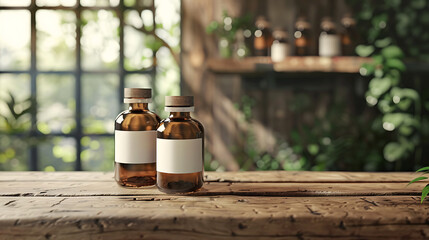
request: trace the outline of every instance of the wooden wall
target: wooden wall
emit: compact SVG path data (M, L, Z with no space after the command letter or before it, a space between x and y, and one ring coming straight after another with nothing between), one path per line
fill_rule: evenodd
M333 101L337 98L342 96L347 101L353 102L354 96L362 94L362 91L357 93L355 84L361 84L355 77L345 76L324 76L323 81L304 82L305 78L293 76L277 76L273 87L269 87L270 83L257 80L265 77L256 75L247 77L231 74L215 74L208 70L207 59L218 57L217 42L214 37L206 34L205 29L211 21L221 19L222 11L226 9L231 16L238 16L250 11L254 16L265 15L272 23L273 27L285 27L291 34L296 16L303 14L307 16L313 26L318 29L319 25L318 21L325 15L329 15L338 20L348 9L342 0L331 1L325 0L266 0L207 0L203 1L187 0L182 0L182 43L181 62L182 76L181 87L183 95L195 95L196 105L195 117L203 122L206 132L206 147L221 164L228 170L238 170L239 166L236 161L233 148L242 146L243 142L239 135L248 128L241 122L242 113L236 109L235 104L241 101L243 95L249 95L255 100L253 127L258 138L259 147L270 151L275 146L277 135L288 139L289 131L304 121L311 123L316 115L323 116ZM299 94L308 94L314 106L313 110L301 114L297 117L289 106ZM316 45L314 40L313 50L315 53Z

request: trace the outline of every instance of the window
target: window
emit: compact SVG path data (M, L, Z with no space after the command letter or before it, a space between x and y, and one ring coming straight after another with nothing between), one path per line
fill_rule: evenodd
M154 102L152 107L161 112L162 95L179 93L179 69L174 57L179 51L180 27L179 0L160 1L146 0L18 0L12 1L0 0L0 170L113 170L114 143L113 138L114 126L113 121L117 114L126 107L122 104L124 87L149 87L153 88Z

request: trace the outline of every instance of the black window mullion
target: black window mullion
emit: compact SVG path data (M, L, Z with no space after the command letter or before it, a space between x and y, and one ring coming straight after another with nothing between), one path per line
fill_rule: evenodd
M82 169L81 158L81 154L82 150L81 141L83 133L82 126L82 96L81 92L82 88L81 77L82 73L81 58L81 46L80 42L81 36L81 12L82 8L79 0L77 1L76 16L76 61L75 84L75 93L76 109L75 116L76 126L76 130L74 135L76 143L76 152L75 171L81 171Z
M31 61L30 72L31 84L30 82L31 95L34 99L33 104L34 102L33 109L31 112L31 127L30 134L33 139L37 136L37 78L36 55L36 10L37 12L35 0L32 0L30 5L31 23L31 39L30 45ZM31 144L29 148L30 150L29 165L29 169L33 171L38 170L38 150L37 145Z

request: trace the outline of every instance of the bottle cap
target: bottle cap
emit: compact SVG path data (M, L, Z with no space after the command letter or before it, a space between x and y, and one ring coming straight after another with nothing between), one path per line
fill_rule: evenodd
M124 88L124 98L150 98L152 97L151 90L150 88Z
M299 17L296 22L295 24L295 28L298 29L302 29L302 30L306 29L310 29L311 28L310 24L306 19L305 17Z
M256 27L259 29L270 28L270 24L268 20L263 16L258 16L258 17L255 22Z
M278 40L283 39L287 39L288 37L288 33L282 29L281 28L277 28L273 31L273 35L274 39Z
M324 30L335 29L335 24L331 18L329 17L324 17L321 21L321 28Z
M348 27L356 25L356 21L350 14L346 14L341 20L342 25L346 27Z
M192 96L165 96L165 106L168 107L190 107L194 106L194 97Z

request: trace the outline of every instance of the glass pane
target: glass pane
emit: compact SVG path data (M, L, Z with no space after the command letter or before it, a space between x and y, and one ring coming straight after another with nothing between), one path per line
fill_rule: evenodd
M58 6L63 5L61 6L66 6L70 7L76 5L76 0L36 0L36 4L39 6Z
M115 12L106 10L92 11L87 10L82 12L82 37L81 42L82 46L83 68L87 70L95 70L108 69L112 70L118 68L119 52L119 21Z
M28 70L30 67L30 12L26 10L4 10L0 12L0 70Z
M38 106L37 121L37 127L39 131L45 134L54 133L60 133L69 134L75 127L75 101L74 97L75 91L75 80L73 75L51 75L45 74L43 75L39 75L37 81L37 96Z
M29 169L27 165L28 161L28 155L29 139L27 138L13 136L6 134L0 134L0 171L24 171Z
M145 35L129 26L125 26L124 33L124 53L125 57L124 61L125 69L128 70L141 70L149 68L153 65L153 50L150 48L159 48L158 44L153 37L149 35Z
M120 111L119 104L119 95L118 91L119 85L119 77L115 74L106 74L102 75L96 74L86 74L82 76L83 105L83 118L82 122L83 126L83 130L85 134L94 133L114 133L114 120Z
M53 10L39 10L36 14L37 42L37 65L40 70L71 70L75 68L76 23L76 17L75 13L71 11Z
M120 0L81 0L81 5L84 6L118 6Z
M155 19L156 23L162 25L162 28L157 28L156 33L160 36L169 44L175 48L178 47L180 39L180 0L156 0L155 3L156 10L155 15Z
M35 106L30 99L31 94L30 87L30 76L26 74L0 74L0 130L12 133L16 133L29 130L31 125L30 122L31 118L29 110ZM15 115L11 112L15 112Z
M127 74L125 78L125 87L128 88L152 88L151 77L149 74Z
M31 2L31 0L12 0L14 1L10 0L0 0L0 6L29 6Z
M111 137L89 137L87 136L82 138L81 142L83 150L81 154L81 158L83 170L96 171L112 171L114 166L114 140L113 136Z
M74 170L75 163L76 159L76 142L74 138L58 137L54 137L43 140L39 140L38 150L38 154L39 164L38 169L45 171L70 171Z

